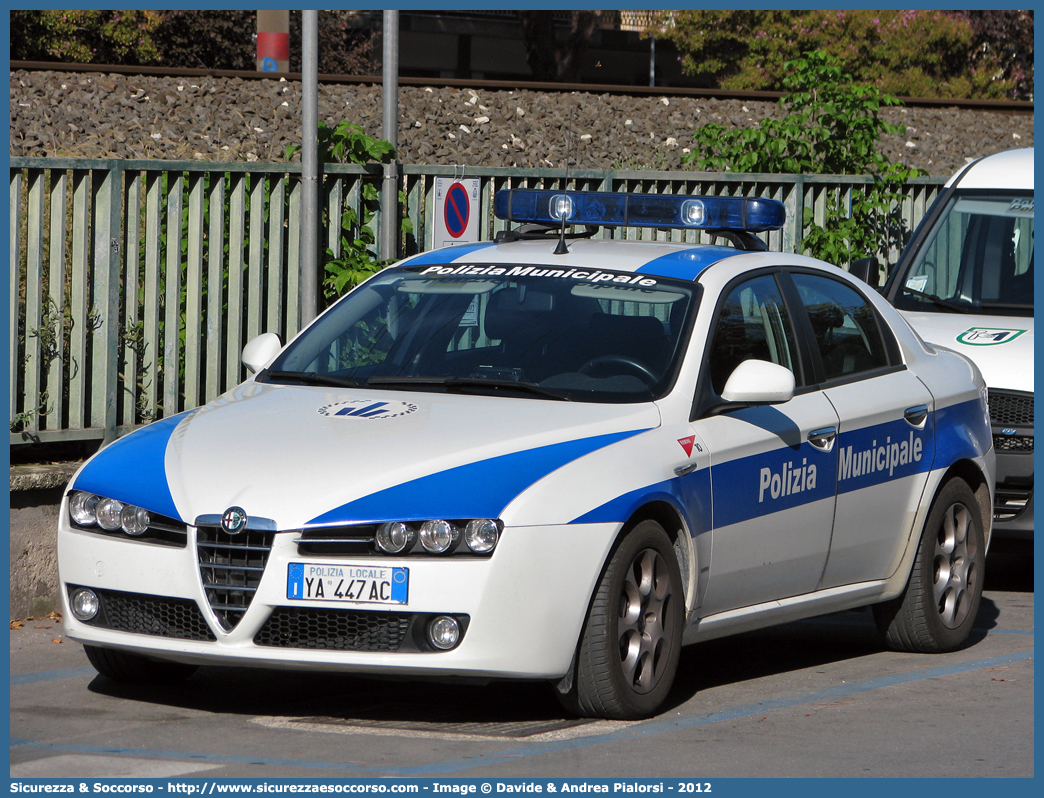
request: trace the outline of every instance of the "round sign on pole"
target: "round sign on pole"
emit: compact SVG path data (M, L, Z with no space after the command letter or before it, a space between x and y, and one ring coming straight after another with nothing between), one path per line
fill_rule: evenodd
M464 243L477 243L480 239L481 193L482 181L478 178L436 177L434 188L434 205L432 217L432 246L437 248Z
M468 192L461 183L456 182L451 185L446 194L446 199L444 209L444 219L447 233L455 239L460 238L467 230L470 217L470 203Z

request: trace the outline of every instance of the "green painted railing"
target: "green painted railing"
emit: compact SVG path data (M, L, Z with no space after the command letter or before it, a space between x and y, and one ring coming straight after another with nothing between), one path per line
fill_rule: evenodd
M246 375L238 360L242 345L260 332L276 332L286 340L301 326L298 302L301 189L299 166L282 164L12 158L10 190L10 391L11 444L79 440L110 441L134 427L202 405L241 382ZM497 168L400 166L401 183L414 232L399 239L399 257L432 248L435 177L479 178L482 189L478 214L483 239L508 226L492 216L493 193L503 188L520 187L698 195L767 196L783 201L789 213L786 229L764 236L773 250L794 251L802 238L801 209L810 206L821 224L830 194L846 199L870 182L866 178L636 171L576 171ZM328 164L323 177L322 241L338 256L340 233L328 220L339 220L345 206L360 210L363 184L381 182L380 168ZM912 230L940 189L942 179L919 179L908 185L902 215ZM699 234L630 229L601 235L653 240L701 240ZM380 225L380 211L370 224ZM897 253L880 253L885 261Z

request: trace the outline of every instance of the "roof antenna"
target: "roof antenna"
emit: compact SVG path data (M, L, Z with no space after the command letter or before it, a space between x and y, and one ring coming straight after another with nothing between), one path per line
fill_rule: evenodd
M568 196L568 175L569 159L571 148L571 131L575 109L575 104L571 109L569 127L567 130L567 146L565 158L564 192ZM559 241L553 254L558 255L568 254L568 248L566 244L566 216L564 212L563 214Z

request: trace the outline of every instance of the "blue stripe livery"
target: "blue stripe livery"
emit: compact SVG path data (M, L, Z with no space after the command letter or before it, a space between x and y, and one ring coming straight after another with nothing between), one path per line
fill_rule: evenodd
M96 455L84 468L75 480L74 488L141 507L151 512L181 520L169 489L164 464L165 454L168 442L178 424L192 415L192 411L160 420L117 440Z
M456 467L385 489L348 503L321 515L308 522L309 526L375 522L389 520L412 521L430 519L497 518L520 493L557 469L592 452L648 430L643 429L603 435L530 449Z
M648 274L662 277L687 280L694 280L709 266L725 258L741 254L740 250L727 247L705 246L686 250L678 251L652 260L637 269L636 273Z
M624 494L574 519L571 523L621 523L630 518L639 507L654 501L665 501L674 506L686 521L691 535L695 536L709 529L709 521L711 517L711 482L709 469L704 469Z
M721 463L700 471L626 493L574 519L571 523L624 523L641 505L658 500L668 501L681 512L694 536L708 527L713 505L713 527L720 528L843 494L936 469L946 469L961 459L980 457L992 446L990 429L981 401L973 400L930 413L924 430L914 430L904 419L840 434L833 450L825 454L807 442Z
M834 497L837 483L837 457L835 452L824 453L806 442L797 447L785 447L712 466L714 509L714 528L720 528L825 499Z
M884 424L840 434L837 442L838 462L838 493L842 494L932 470L935 457L935 441L934 414L929 413L924 430L913 429L906 421L901 419Z
M993 446L992 433L988 417L988 411L981 400L973 400L937 410L936 415L936 468L947 467L961 459L982 456Z

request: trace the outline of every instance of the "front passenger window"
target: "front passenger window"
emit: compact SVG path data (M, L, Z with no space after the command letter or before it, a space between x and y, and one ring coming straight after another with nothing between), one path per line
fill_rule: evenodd
M796 365L797 357L791 325L774 277L766 275L743 283L731 290L721 308L714 334L709 362L711 382L714 392L721 396L729 376L742 361L753 359L764 360L781 365L794 372L797 384L802 384Z

